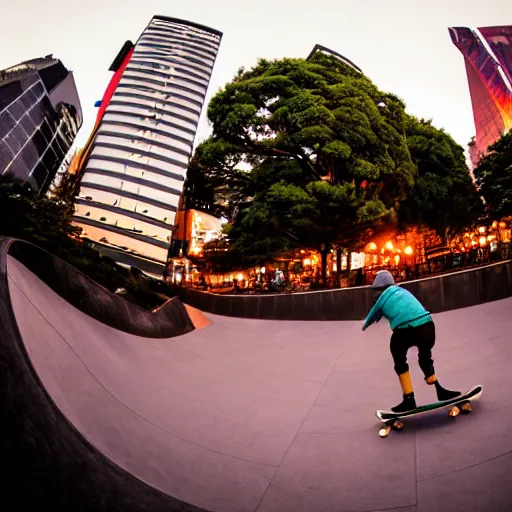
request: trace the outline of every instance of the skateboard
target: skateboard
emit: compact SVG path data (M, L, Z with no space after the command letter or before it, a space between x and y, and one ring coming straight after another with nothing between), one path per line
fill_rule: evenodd
M471 402L478 399L482 393L483 388L480 384L472 388L463 394L450 400L437 402L421 406L406 412L396 413L392 411L377 410L375 415L386 425L379 430L380 437L387 437L392 429L400 431L404 428L404 424L400 420L438 410L445 408L449 408L449 416L453 418L457 417L460 413L469 414L472 410Z

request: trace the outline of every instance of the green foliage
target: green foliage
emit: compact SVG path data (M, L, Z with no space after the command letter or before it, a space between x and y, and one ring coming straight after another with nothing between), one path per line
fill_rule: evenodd
M125 290L124 294L127 299L144 308L151 309L162 304L167 298L151 289L152 284L148 284L148 280L142 280L118 265L109 258L101 256L99 252L76 239L82 230L71 224L74 207L63 201L36 195L28 185L0 176L0 236L12 237L27 241L61 258L106 288L113 292L120 288Z
M222 204L231 221L231 253L239 262L263 263L288 250L303 247L327 250L334 245L352 250L360 249L379 229L398 223L403 227L417 224L436 229L443 237L452 230L467 226L482 214L482 206L468 173L463 150L445 132L406 114L403 102L394 95L382 92L367 78L334 57L318 54L308 61L302 59L262 60L250 71L243 70L212 99L208 109L208 116L213 125L213 136L197 147L196 158L206 178L212 185L217 204Z
M488 154L481 159L478 166L474 169L474 173L479 191L483 196L488 206L490 215L496 219L512 215L512 131L511 130L494 144L490 146Z
M413 191L402 204L400 210L401 225L420 224L436 230L439 235L444 238L452 231L462 229L477 221L483 212L483 205L472 182L465 160L464 151L448 134L432 125L430 121L421 120L411 117L408 122L407 133L410 155L417 165L418 175Z
M288 157L297 160L302 168L314 178L327 175L332 183L366 179L366 174L361 175L361 169L367 169L371 182L366 193L378 193L378 187L372 187L380 176L402 174L397 180L402 196L413 182L414 168L408 156L403 135L405 127L404 105L394 97L381 92L365 77L331 57L320 56L310 60L292 59L270 62L262 60L253 70L240 74L212 99L207 112L213 125L214 135L203 147L203 153L212 154L204 148L223 146L226 151L224 158L231 158L235 154L247 160L251 155ZM387 108L382 112L377 105L384 100Z
M80 229L72 225L70 219L74 208L63 201L50 199L38 196L31 190L29 186L5 177L0 177L0 217L2 221L0 225L0 235L25 239L53 252L58 255L73 246L72 236L76 236L80 233Z
M213 136L198 147L196 157L206 176L214 185L217 199L229 204L233 227L230 236L233 250L243 259L265 261L286 250L301 246L329 248L333 244L349 244L354 247L361 243L369 228L393 218L400 202L414 184L415 168L408 151L405 138L406 118L403 103L394 96L381 91L367 78L335 58L319 54L310 60L286 59L270 62L262 59L251 71L243 70L212 99L208 109L208 116L213 125ZM377 106L383 102L387 106L383 109Z

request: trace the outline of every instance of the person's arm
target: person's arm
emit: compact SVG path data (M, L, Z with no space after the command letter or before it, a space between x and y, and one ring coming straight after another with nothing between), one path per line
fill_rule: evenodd
M364 331L374 323L380 321L383 315L381 309L384 302L382 298L383 298L384 294L381 294L380 296L368 314L365 320L362 330Z

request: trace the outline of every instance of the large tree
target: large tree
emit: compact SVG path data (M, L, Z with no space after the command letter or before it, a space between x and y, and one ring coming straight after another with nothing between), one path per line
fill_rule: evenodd
M0 177L0 217L2 221L0 225L0 235L25 239L53 252L58 255L65 252L74 245L72 238L77 237L82 229L72 225L71 220L74 208L61 200L51 199L36 194L27 184L5 177Z
M430 120L419 120L411 116L408 120L406 133L409 150L418 172L414 188L402 204L400 210L400 219L402 226L411 225L419 225L434 229L444 241L452 231L460 231L478 220L483 213L483 204L472 181L465 159L463 148L454 141L444 130L436 128Z
M479 164L474 170L474 175L480 192L483 196L489 209L489 214L496 219L512 215L512 131L510 131L488 148L488 153L480 160Z
M405 138L406 118L403 103L394 96L381 91L366 77L337 59L318 53L311 60L287 59L270 62L262 59L251 71L242 71L212 99L208 109L208 116L213 125L213 136L201 145L196 154L203 165L218 174L233 176L242 186L231 190L237 194L241 212L237 220L245 225L235 245L239 250L265 256L304 242L307 237L325 252L349 233L352 243L358 243L358 233L364 233L375 223L394 218L400 203L414 184L415 167L410 157ZM282 177L283 169L295 175L291 181ZM239 171L241 164L245 164L248 172ZM386 109L378 108L384 102ZM255 229L260 231L258 238Z

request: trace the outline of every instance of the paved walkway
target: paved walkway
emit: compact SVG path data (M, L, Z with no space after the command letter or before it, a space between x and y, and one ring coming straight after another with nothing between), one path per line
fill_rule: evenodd
M210 325L181 337L170 339L146 339L112 329L87 316L64 301L14 259L8 257L9 285L18 325L36 370L58 407L89 442L118 465L145 482L173 496L211 511L325 512L398 510L402 512L485 511L512 511L512 299L436 315L438 342L434 350L437 374L443 386L464 390L481 383L485 390L472 415L451 419L443 412L406 423L405 431L380 439L374 410L395 405L402 397L388 349L389 327L382 321L363 334L360 322L279 322L237 319L208 315ZM424 383L411 350L412 374L419 403L432 402L435 391Z

